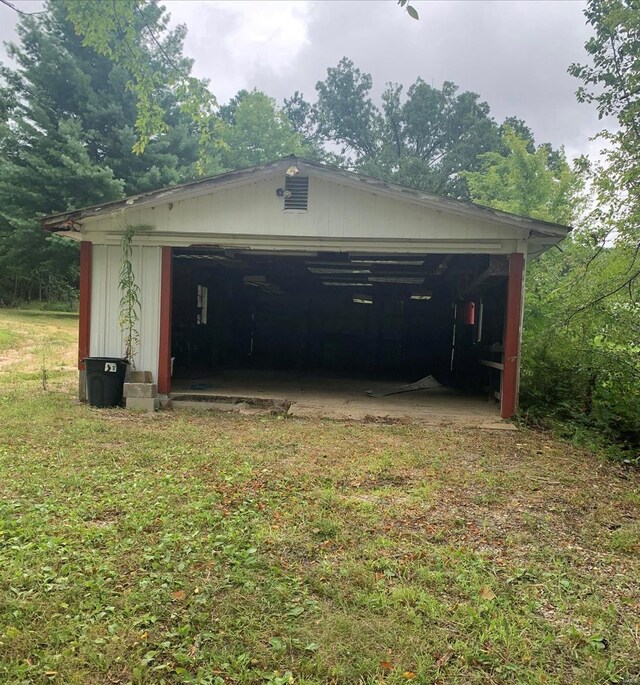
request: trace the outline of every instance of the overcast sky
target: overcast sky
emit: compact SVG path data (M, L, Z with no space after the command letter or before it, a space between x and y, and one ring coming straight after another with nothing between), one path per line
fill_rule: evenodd
M566 73L571 62L585 60L584 44L590 34L582 13L585 3L579 0L486 1L482 0L412 0L421 15L418 22L405 15L393 0L334 1L326 0L287 2L250 1L172 0L165 2L175 22L186 23L188 30L185 52L195 60L195 74L210 79L212 90L222 103L242 88L257 88L280 100L298 90L313 101L315 83L326 75L326 69L346 56L372 75L377 94L389 80L409 86L419 76L432 85L441 86L446 79L480 94L489 104L497 120L513 114L525 120L533 130L537 140L565 146L569 155L596 152L600 145L588 141L602 127L592 106L577 103L575 99L576 80ZM0 4L0 38L12 39L17 16L12 10ZM38 8L39 2L13 0L15 5L28 11Z

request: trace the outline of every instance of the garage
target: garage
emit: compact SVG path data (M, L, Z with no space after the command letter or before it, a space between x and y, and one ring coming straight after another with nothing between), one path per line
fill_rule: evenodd
M122 333L116 330L121 235L127 226L136 228L132 252L136 278L140 286L140 345L132 361L138 369L148 369L162 396L181 400L280 398L299 404L311 396L319 407L341 401L365 413L377 398L385 411L478 412L483 415L508 418L516 411L525 263L564 239L568 228L417 191L300 158L290 157L268 164L45 219L45 227L81 241L81 276L80 373L84 356L116 355L122 348Z

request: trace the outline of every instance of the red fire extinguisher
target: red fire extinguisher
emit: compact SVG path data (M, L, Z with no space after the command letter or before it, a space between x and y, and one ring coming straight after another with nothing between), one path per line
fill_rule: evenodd
M475 321L476 309L475 302L471 301L467 301L464 306L464 325L474 325Z

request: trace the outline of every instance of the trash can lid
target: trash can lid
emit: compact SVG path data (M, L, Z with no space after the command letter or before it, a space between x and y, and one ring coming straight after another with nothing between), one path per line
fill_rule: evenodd
M96 356L94 357L87 357L83 358L82 362L89 361L100 361L121 362L128 363L128 359L120 357L106 357Z

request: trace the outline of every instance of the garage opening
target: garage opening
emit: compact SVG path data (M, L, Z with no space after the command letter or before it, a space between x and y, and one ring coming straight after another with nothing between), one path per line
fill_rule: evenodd
M263 392L280 396L312 389L327 394L351 391L354 397L380 396L429 376L436 380L430 389L435 397L476 398L497 414L508 270L507 257L499 255L473 254L415 254L296 252L196 248L173 250L172 322L173 394L249 395ZM413 402L417 396L408 392L401 402Z

